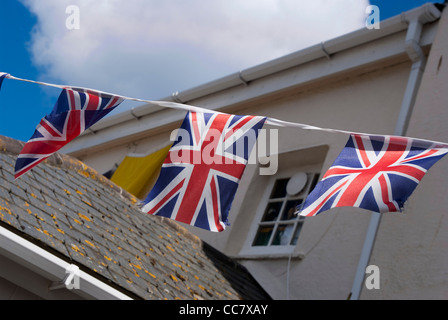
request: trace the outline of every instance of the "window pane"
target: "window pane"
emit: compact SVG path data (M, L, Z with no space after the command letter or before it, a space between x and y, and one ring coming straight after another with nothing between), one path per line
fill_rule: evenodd
M290 224L292 225L279 225L276 232L273 240L272 245L288 245L291 235L293 231L294 225Z
M282 202L271 202L273 203L268 203L262 220L263 222L268 221L275 221L279 215L282 206Z
M304 201L300 199L297 200L291 200L287 201L286 205L283 211L281 218L281 220L285 221L288 220L292 220L297 218L297 213L296 215L297 210L297 206L298 206Z
M259 227L257 234L254 241L253 246L267 246L269 242L273 229L273 227L266 227L263 226Z
M291 245L296 245L302 228L303 224L303 218L300 218L299 223L298 221L297 226L292 239L291 241Z
M286 195L286 187L289 180L289 178L285 178L287 179L280 179L276 181L270 198L272 199L277 198L284 198Z

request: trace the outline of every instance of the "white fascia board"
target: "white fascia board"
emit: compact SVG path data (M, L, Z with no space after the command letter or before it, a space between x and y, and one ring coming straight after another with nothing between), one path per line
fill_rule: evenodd
M0 226L0 253L19 264L48 279L52 282L62 282L67 275L66 270L71 264L54 255L12 232ZM79 289L71 289L78 295L89 299L108 300L131 300L130 297L115 289L103 282L80 270L79 274L80 282Z
M217 110L277 92L309 83L397 56L403 55L406 60L406 50L405 43L408 18L425 11L439 10L432 4L428 3L420 7L389 19L381 23L381 28L372 30L365 28L308 48L262 64L188 90L176 94L177 102L187 103L212 110ZM132 140L133 136L165 126L182 120L185 113L164 109L158 106L144 104L136 108L105 118L61 150L61 152L77 156L99 147L105 147L109 144L119 141ZM438 25L428 25L424 29L420 46L424 47L432 44ZM160 100L165 101L176 101L172 96ZM250 82L250 86L242 85L246 82ZM432 21L428 19L425 23Z

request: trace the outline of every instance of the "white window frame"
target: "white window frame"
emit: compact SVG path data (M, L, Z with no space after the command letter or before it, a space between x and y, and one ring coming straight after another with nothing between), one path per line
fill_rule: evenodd
M267 184L263 195L259 203L255 217L244 245L239 255L242 257L246 257L263 258L288 256L292 254L300 241L300 234L296 244L280 245L256 246L253 245L256 236L260 226L264 224L273 224L273 222L267 223L260 221L262 220L267 206L271 199L270 198L272 192L276 181L281 179L290 178L296 173L303 172L313 175L308 178L305 192L303 194L303 201L309 192L309 191L314 175L319 175L319 170L314 165L309 167L302 167L292 170L282 171L275 175L271 176ZM293 234L298 223L302 223L302 229L304 226L305 222L304 218L299 217L293 221L280 221L281 211L275 222L275 226L272 232L270 242L271 243L274 238L279 225L292 223L294 225ZM286 196L283 201L282 208L283 209L288 198L295 199L298 197L292 197ZM298 220L302 218L302 222Z

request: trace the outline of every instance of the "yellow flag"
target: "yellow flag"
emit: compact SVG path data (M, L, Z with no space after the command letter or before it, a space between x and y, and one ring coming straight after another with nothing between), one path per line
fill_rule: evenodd
M133 195L140 199L144 199L156 181L160 172L161 167L170 149L171 145L166 147L149 155L140 157L136 156L126 156L111 178L112 181Z

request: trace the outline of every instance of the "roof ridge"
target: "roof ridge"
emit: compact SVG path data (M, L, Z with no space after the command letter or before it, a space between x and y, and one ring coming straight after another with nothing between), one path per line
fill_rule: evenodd
M0 135L0 147L1 151L16 155L20 153L23 148L25 144L23 141L17 140L6 136Z

